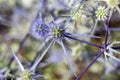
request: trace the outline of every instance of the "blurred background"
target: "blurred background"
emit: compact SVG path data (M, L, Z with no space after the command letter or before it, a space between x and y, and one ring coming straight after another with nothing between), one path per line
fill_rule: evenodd
M20 60L24 66L25 68L31 62L38 48L43 42L43 41L36 40L34 37L29 34L30 32L29 30L32 22L36 16L38 9L39 4L42 3L42 0L0 0L0 71L1 71L8 66L9 62L13 56L10 51L10 48L13 48L14 51L19 54L17 55ZM57 44L54 45L52 49L49 50L39 65L38 70L43 77L43 80L75 80L74 76L71 72L66 62L66 60L63 54L63 51L61 47ZM71 41L64 41L68 53L71 60L72 65L73 64L76 71L77 75L81 73L81 72L93 59L100 51L100 49L85 44L79 43L80 42L69 40ZM65 21L65 19L69 17L69 15L75 11L73 10L77 8L73 4L73 3L77 4L77 0L46 0L46 2L42 9L41 13L44 15L42 17L46 22L49 21L49 16L51 16L56 20L59 22ZM67 25L67 31L71 33L84 34L89 34L89 32L91 28L94 24L95 19L94 18L94 14L93 12L98 4L98 3L93 2L96 0L86 0L83 7L82 8L80 14L82 14L79 19L76 19L76 18ZM104 58L101 57L97 62L92 65L82 78L82 80L120 80L120 66L110 65L104 66ZM81 39L100 45L102 45L104 40L105 31L103 26L101 22L99 22L96 30L95 33L96 36L100 36L101 38L99 39L87 37L82 36L77 38ZM120 15L116 12L114 12L112 17L110 21L110 27L119 28L120 24ZM19 70L19 66L15 63L17 62L13 61L10 66L11 67L7 72L8 75L14 77L20 73ZM120 38L119 30L117 31L111 31L112 39L115 40L119 40ZM40 54L44 51L46 47L44 47L44 48L40 53ZM40 56L39 54L38 57Z

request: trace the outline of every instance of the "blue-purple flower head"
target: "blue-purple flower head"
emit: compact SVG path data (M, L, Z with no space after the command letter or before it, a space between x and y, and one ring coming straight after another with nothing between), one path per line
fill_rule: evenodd
M39 40L43 39L47 36L50 31L49 26L44 22L40 19L35 19L37 20L34 20L32 24L30 30L30 34L31 32L32 36Z

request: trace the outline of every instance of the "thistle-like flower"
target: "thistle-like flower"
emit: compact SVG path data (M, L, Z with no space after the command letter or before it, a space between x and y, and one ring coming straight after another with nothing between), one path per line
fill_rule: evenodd
M110 10L109 13L109 19L108 19L109 21L111 17L114 10L116 9L119 13L120 15L120 9L118 5L120 4L119 0L102 0L105 1L108 6L108 10Z
M64 26L58 25L56 23L52 22L50 25L50 33L51 31L50 35L52 38L57 39L64 39L64 35L65 31L66 30Z
M106 20L108 16L107 9L105 7L101 6L99 6L95 13L96 18L95 23L92 29L91 28L91 32L92 36L97 26L98 21L105 21Z
M52 39L51 43L49 45L46 49L42 54L39 59L35 61L35 62L32 66L30 70L33 71L35 70L38 65L45 55L50 48L51 47L56 43L54 42L58 42L61 46L62 45L62 49L63 49L66 57L65 57L72 72L76 77L75 70L74 72L73 67L71 63L70 64L70 60L68 56L67 57L67 53L66 50L62 42L63 39L65 39L65 35L64 37L65 32L65 28L63 26L59 26L53 22L49 24L51 25L49 26L50 28L50 33L48 37L46 38ZM61 44L61 43L62 43L62 44Z
M106 10L105 7L100 6L99 8L98 6L98 10L95 12L96 14L97 19L101 21L102 20L103 21L107 19L107 15L108 15Z
M47 24L46 24L40 19L35 19L32 24L30 28L30 32L32 35L34 37L39 40L40 40L46 37L49 32L49 28Z
M41 39L41 37L43 38L47 37L45 38L49 41L51 41L45 50L38 59L34 60L34 62L31 66L30 71L35 71L36 69L36 68L46 54L49 49L56 43L58 43L60 45L64 52L65 58L70 69L72 73L76 76L76 74L72 64L71 63L70 58L68 56L65 45L64 44L63 40L66 40L71 39L79 42L86 43L86 44L100 48L104 48L100 46L86 41L75 38L76 37L84 37L80 35L82 34L73 34L66 32L66 28L67 30L66 26L68 22L69 23L72 18L73 20L73 18L78 11L80 7L80 4L77 10L76 8L76 11L72 14L73 15L69 17L66 21L66 23L63 24L65 25L61 24L63 25L56 24L54 20L51 21L47 27L42 26L40 28L40 29L37 28L38 24L32 27L34 30L32 32L35 32L33 33L32 34L34 37L34 33L36 33L36 35L35 35L37 39ZM45 43L43 42L44 44L40 46L43 46L39 48L38 51L42 49L43 47L44 45L45 47ZM83 35L85 36L94 37L96 38L96 36ZM38 21L37 23L41 21L42 23L42 20ZM45 33L44 35L40 35L43 33ZM42 24L41 22L40 24ZM37 31L39 30L39 32ZM41 28L42 27L42 30Z
M104 0L108 3L107 4L110 8L114 8L119 5L119 1L117 0Z
M83 40L76 39L75 37L77 36L78 37L79 36L84 37L78 34L73 34L66 32L67 27L66 29L64 25L59 25L57 24L53 21L52 21L49 26L50 28L50 33L48 34L47 39L49 39L51 41L48 46L38 59L34 62L30 70L33 71L34 71L43 58L46 54L49 49L56 43L60 44L62 49L63 49L65 57L66 60L69 66L72 73L76 76L75 70L74 69L68 56L65 45L64 46L63 40L65 40L70 39L75 40L79 42L85 43L96 47L101 48L101 46L96 45ZM93 37L95 36L90 36Z

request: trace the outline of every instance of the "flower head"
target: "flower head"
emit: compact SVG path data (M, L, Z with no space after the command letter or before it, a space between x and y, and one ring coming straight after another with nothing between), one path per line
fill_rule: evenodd
M21 78L23 80L31 80L31 73L28 71L24 71L23 73L22 71Z
M61 27L53 27L52 30L52 34L54 38L58 38L62 37L65 30L60 28Z
M51 23L50 27L51 27L50 31L50 35L55 39L60 39L64 37L65 29L65 27L63 26L58 25L54 23Z
M106 0L107 3L109 7L113 8L117 6L118 6L119 2L118 0Z
M97 19L100 20L105 20L107 17L107 13L105 7L100 6L96 12L95 11Z
M47 35L49 32L49 26L48 28L47 24L45 24L41 19L38 19L34 20L30 29L30 31L32 35L33 36L37 39L40 40L47 36Z

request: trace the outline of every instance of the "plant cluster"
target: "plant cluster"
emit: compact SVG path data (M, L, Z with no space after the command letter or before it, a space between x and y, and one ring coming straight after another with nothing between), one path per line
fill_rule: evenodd
M42 62L46 55L55 53L55 54L59 53L56 49L58 46L60 50L60 53L60 54L64 56L64 60L66 60L66 64L68 65L70 71L74 77L74 80L81 80L81 79L85 80L83 76L87 72L90 67L94 65L96 61L102 62L104 70L104 75L100 77L104 80L110 80L112 79L107 79L106 76L111 70L112 72L111 66L114 67L114 72L118 72L119 76L120 74L118 67L120 66L120 57L119 59L120 53L120 42L116 37L115 39L113 34L116 30L114 29L120 29L118 28L112 28L111 23L113 17L115 13L119 13L116 15L120 16L120 10L119 6L120 4L119 0L68 0L64 1L60 0L56 0L54 3L54 0L40 0L38 5L39 5L33 20L32 21L29 28L28 32L24 38L19 45L17 52L14 52L13 48L11 46L10 50L10 53L12 53L12 56L7 65L3 67L0 66L0 80L9 79L14 80L45 80L43 79L44 77L47 79L45 76L40 73L41 66ZM33 55L31 59L27 62L27 64L23 62L17 57L20 53L28 39L28 38L37 39L35 40L41 43L37 50ZM80 57L83 60L88 61L88 63L85 68L79 69L79 71L77 71L76 66L77 65L81 66L84 64L78 63L80 62ZM17 68L13 69L12 64L14 60L17 64ZM75 61L79 61L76 65L75 64L73 64L72 60ZM15 70L15 74L11 74L12 70ZM71 48L71 53L72 57L69 55L70 51ZM33 44L30 46L34 46L34 43L30 42ZM93 56L93 52L97 54ZM58 6L54 4L58 3L59 3ZM98 43L94 42L97 39ZM51 58L55 61L54 57ZM73 80L69 78L68 78L66 79ZM1 18L0 20L2 20L2 16ZM61 56L57 56L57 58L59 57ZM51 80L55 80L57 79L53 79Z

